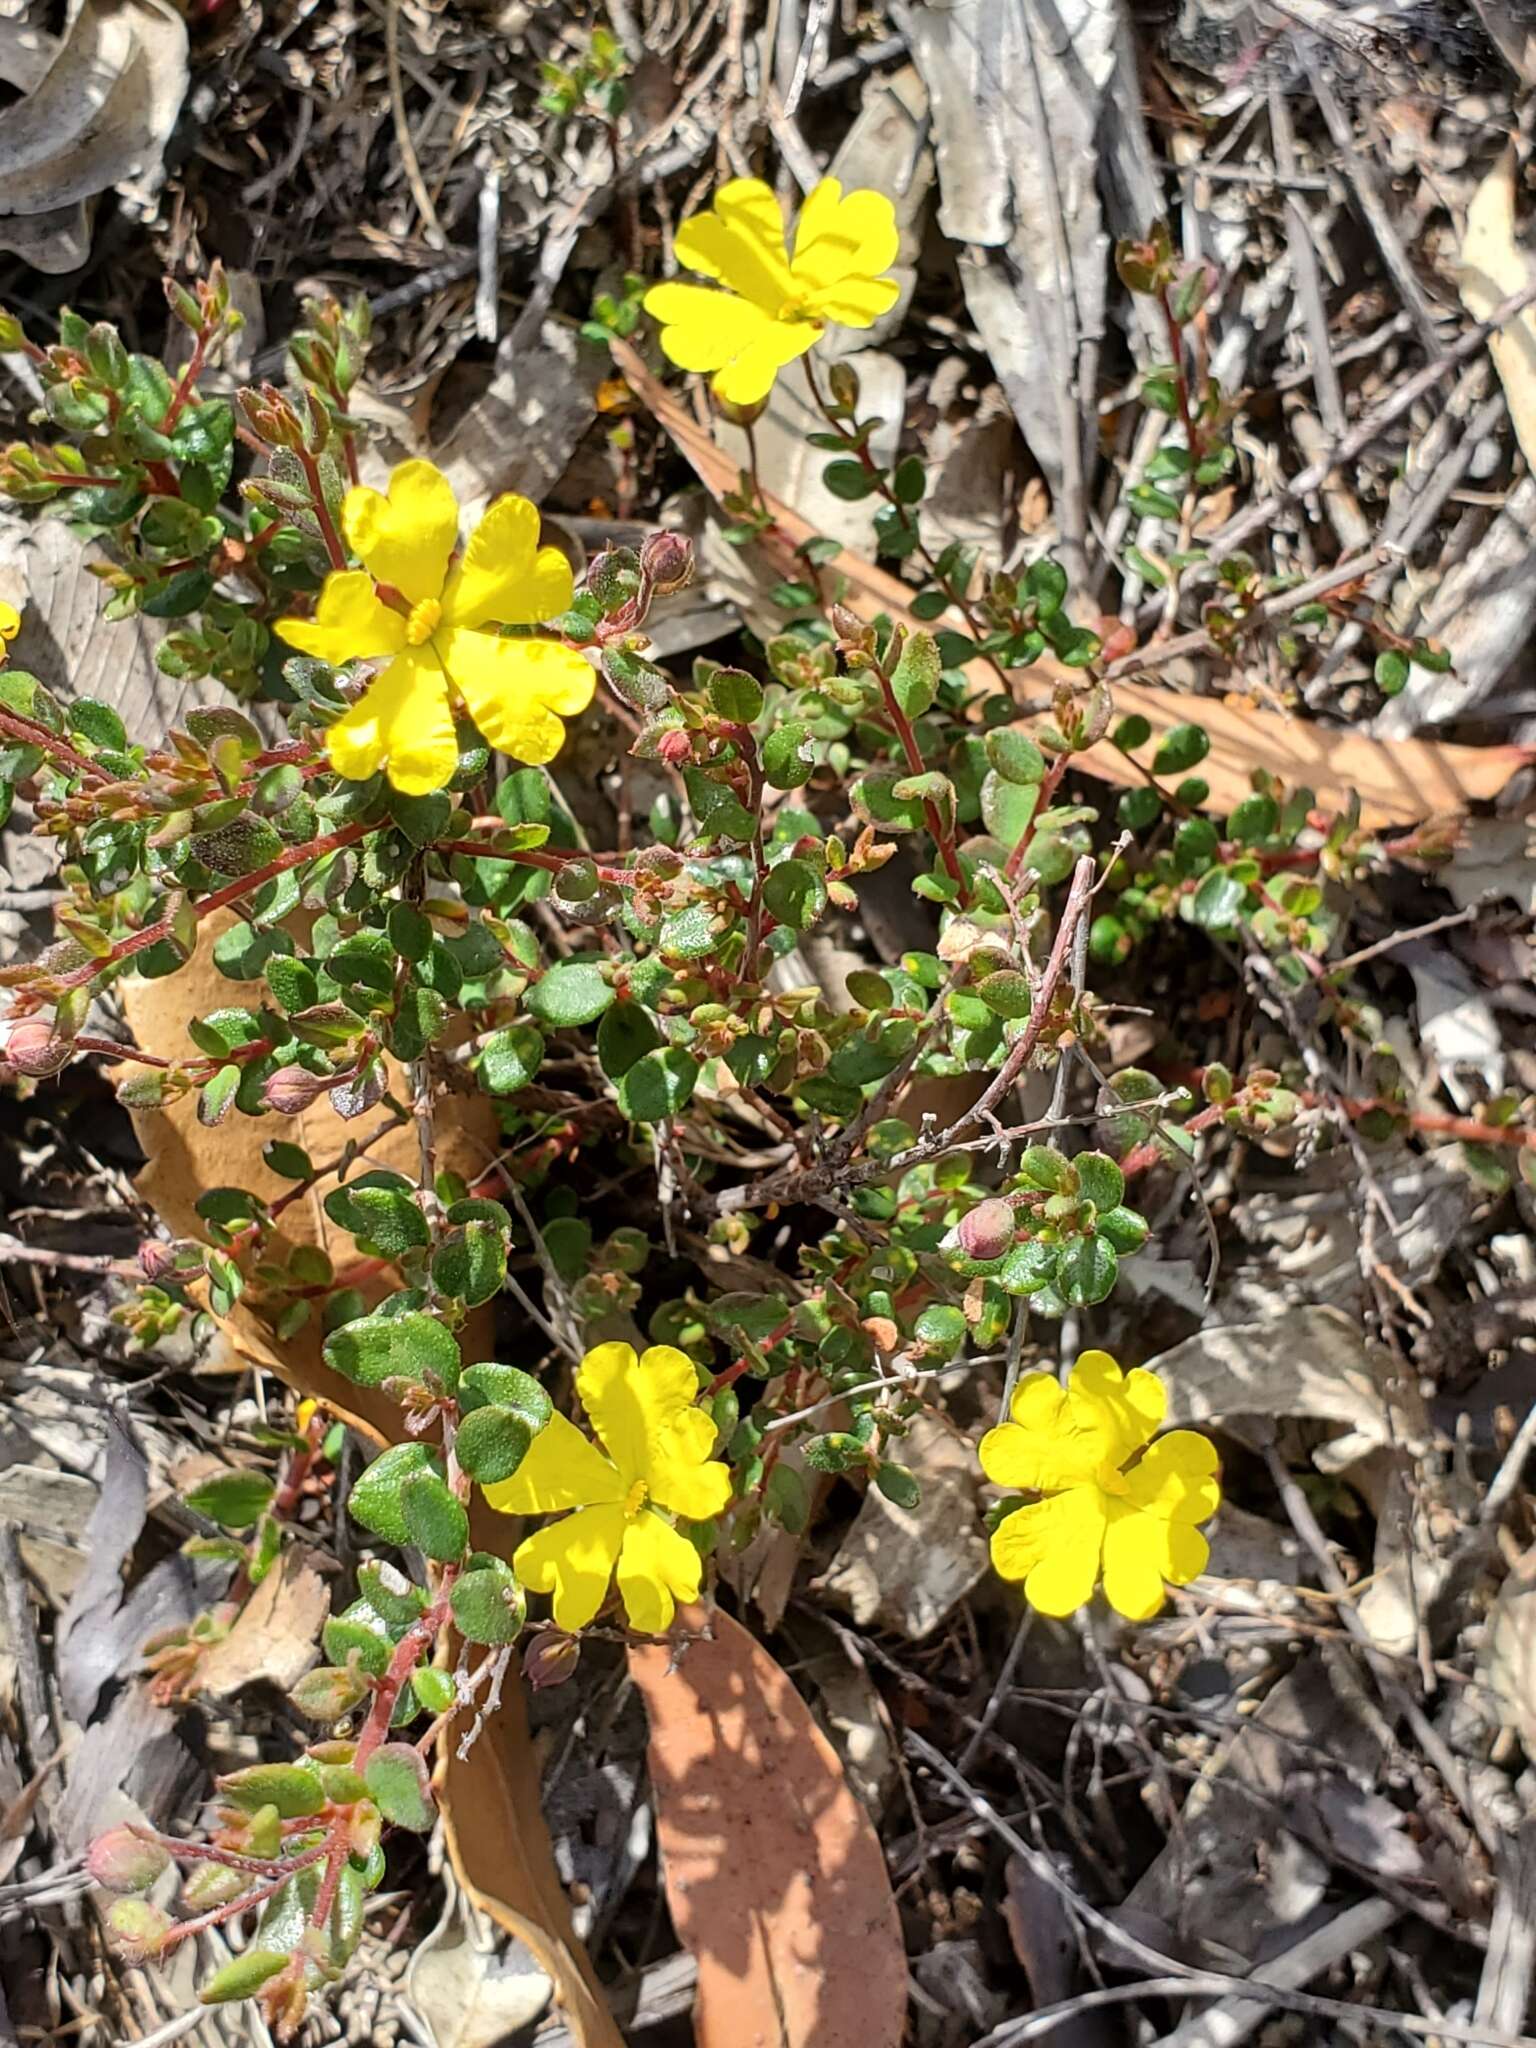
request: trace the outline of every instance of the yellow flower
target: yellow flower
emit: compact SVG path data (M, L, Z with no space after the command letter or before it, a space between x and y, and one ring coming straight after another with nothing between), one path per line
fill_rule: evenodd
M1109 1354L1095 1350L1081 1354L1064 1389L1051 1373L1031 1373L1020 1380L1011 1402L1011 1420L988 1432L978 1447L982 1467L992 1481L1045 1496L1008 1514L991 1537L991 1558L1001 1577L1023 1581L1025 1597L1042 1614L1065 1616L1090 1600L1102 1570L1105 1595L1127 1620L1146 1620L1164 1606L1166 1581L1183 1586L1205 1569L1210 1547L1195 1525L1209 1518L1220 1504L1216 1450L1204 1436L1182 1429L1150 1443L1166 1412L1166 1391L1155 1374L1138 1368L1125 1375Z
M731 1495L727 1466L710 1458L716 1433L711 1417L695 1405L699 1379L687 1355L669 1346L650 1347L639 1358L629 1344L612 1341L588 1351L576 1375L576 1389L607 1454L557 1411L540 1432L513 1478L484 1488L489 1503L504 1512L521 1515L577 1511L525 1538L513 1556L514 1569L529 1589L554 1593L553 1620L564 1630L582 1629L598 1613L614 1573L632 1628L660 1634L671 1625L677 1601L694 1601L700 1592L702 1568L699 1552L659 1511L703 1521L721 1512Z
M8 658L8 644L17 637L21 627L21 616L10 604L0 599L0 643L6 643L0 650L0 665Z
M383 767L391 784L406 794L424 794L444 787L458 765L452 706L461 698L488 744L528 764L542 764L554 758L564 739L563 719L587 708L595 687L595 671L580 653L550 639L502 637L493 626L539 624L570 607L573 585L569 566L557 548L538 548L539 514L527 499L508 494L490 507L451 568L458 537L458 506L446 477L431 463L413 459L394 468L386 495L364 486L349 491L342 506L342 532L365 568L328 575L313 619L281 618L275 630L289 645L328 662L392 657L364 694L327 732L331 765L346 779L363 780Z
M717 191L710 210L688 219L675 236L680 264L727 287L723 291L681 282L660 283L646 293L644 308L663 325L660 344L671 362L688 371L713 372L712 387L718 398L741 406L765 399L779 370L814 346L828 322L866 329L895 303L899 286L881 275L896 259L899 238L892 204L884 195L866 189L843 194L840 181L827 177L807 197L800 213L792 257L786 252L784 219L772 189L758 179L733 179Z

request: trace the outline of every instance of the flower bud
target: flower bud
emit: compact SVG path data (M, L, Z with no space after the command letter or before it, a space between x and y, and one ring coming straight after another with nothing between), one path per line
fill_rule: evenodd
M318 1100L334 1083L335 1076L319 1076L296 1064L280 1068L269 1077L263 1086L262 1099L266 1107L282 1114L297 1114Z
M157 1842L145 1839L126 1826L118 1826L96 1838L90 1846L86 1861L88 1873L98 1884L123 1893L146 1892L170 1864L170 1856Z
M10 1027L0 1054L6 1064L20 1074L36 1079L51 1076L68 1064L73 1052L72 1041L56 1036L53 1024L42 1016L19 1020Z
M657 743L657 754L660 759L672 766L681 766L691 762L693 755L693 745L691 735L683 728L673 728L661 736Z
M640 558L642 572L657 593L664 595L682 590L692 578L694 568L692 543L686 536L668 531L658 531L647 536L641 545Z
M984 1200L962 1218L957 1227L957 1239L966 1256L979 1261L989 1261L1003 1257L1011 1247L1015 1236L1014 1208L1005 1200L995 1197Z
M158 1954L172 1927L171 1918L165 1911L138 1897L122 1897L115 1901L106 1915L107 1927L119 1955L125 1961L140 1962Z
M766 409L768 401L767 397L749 404L739 404L722 398L712 393L714 406L721 419L744 428L753 425Z
M565 1683L574 1673L580 1656L581 1646L579 1639L553 1630L539 1632L530 1642L522 1658L522 1675L536 1692Z

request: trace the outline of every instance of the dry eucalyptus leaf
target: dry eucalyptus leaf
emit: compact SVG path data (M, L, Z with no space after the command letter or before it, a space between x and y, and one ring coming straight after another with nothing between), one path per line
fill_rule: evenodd
M305 1551L296 1549L283 1553L257 1588L227 1636L202 1659L197 1670L198 1691L217 1697L229 1696L248 1683L262 1679L286 1694L317 1659L317 1641L330 1609L330 1593Z
M100 193L154 175L173 128L188 84L185 20L169 0L83 0L56 46L8 34L0 44L0 74L27 95L0 113L0 218L0 243L43 271L59 275L79 268L89 251L89 206Z
M1314 1462L1321 1471L1339 1473L1379 1445L1393 1444L1413 1456L1426 1449L1432 1431L1415 1383L1402 1377L1388 1352L1369 1341L1353 1320L1335 1309L1316 1307L1294 1311L1265 1322L1210 1327L1146 1363L1159 1374L1168 1390L1167 1426L1201 1424L1221 1417L1236 1436L1244 1433L1233 1419L1245 1417L1305 1417L1347 1425L1346 1433L1314 1451Z
M1525 288L1531 274L1517 236L1515 208L1516 182L1516 149L1512 142L1479 186L1469 206L1461 251L1460 298L1476 320L1485 320L1505 297ZM1528 462L1536 465L1536 308L1528 308L1489 340L1489 350L1505 390L1512 423Z
M550 2003L554 1985L526 1948L517 1943L504 1955L488 1944L476 1941L464 1917L452 1902L442 1920L416 1952L406 1979L410 1999L431 2033L436 2048L494 2048L536 2022Z
M1536 1759L1536 1549L1527 1550L1504 1581L1488 1615L1480 1659L1479 1679L1495 1697L1503 1725L1518 1734L1528 1756Z

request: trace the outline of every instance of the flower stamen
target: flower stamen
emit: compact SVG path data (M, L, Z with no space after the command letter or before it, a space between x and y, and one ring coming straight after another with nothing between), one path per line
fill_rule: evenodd
M408 646L417 647L425 644L441 622L443 611L442 603L438 598L428 597L417 602L410 611L405 626L405 637Z
M627 1522L636 1519L646 1506L649 1496L649 1489L645 1479L638 1479L631 1485L624 1502L624 1512Z

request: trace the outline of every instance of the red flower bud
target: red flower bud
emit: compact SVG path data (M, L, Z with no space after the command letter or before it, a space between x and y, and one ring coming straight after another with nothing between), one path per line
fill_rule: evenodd
M280 1068L269 1077L263 1086L262 1099L268 1108L283 1114L297 1114L309 1106L334 1085L335 1076L319 1076L296 1064Z
M6 1064L18 1073L33 1078L43 1078L59 1072L70 1060L73 1050L72 1040L56 1037L52 1022L42 1017L32 1017L12 1023L0 1052Z
M995 1197L984 1200L962 1218L957 1226L957 1238L962 1249L971 1259L989 1261L1003 1257L1011 1247L1015 1236L1014 1210L1007 1201Z
M119 1892L134 1893L147 1891L170 1864L170 1855L157 1843L143 1838L124 1825L100 1835L91 1845L85 1862L89 1874L99 1884Z
M524 1653L522 1661L522 1674L535 1691L563 1684L574 1674L581 1650L580 1639L552 1630L545 1630L534 1636Z
M693 751L691 735L681 728L675 728L661 735L657 743L658 757L672 766L681 766L691 762Z
M647 536L640 547L641 568L648 581L659 594L669 594L682 589L692 578L694 565L692 543L686 536L668 531L658 531Z

